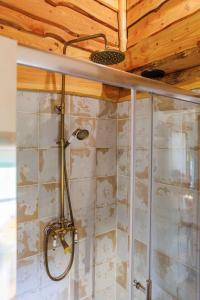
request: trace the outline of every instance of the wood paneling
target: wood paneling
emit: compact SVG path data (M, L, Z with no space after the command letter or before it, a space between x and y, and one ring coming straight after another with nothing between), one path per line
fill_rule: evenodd
M120 50L123 52L125 52L127 48L127 31L126 14L126 1L122 0L119 0L119 40Z
M135 23L143 17L149 13L153 11L155 16L155 10L159 7L165 2L169 0L149 0L147 1L140 1L135 5L128 10L127 15L127 23L128 27L129 27Z
M52 73L42 70L38 70L31 68L22 66L18 66L17 71L17 86L18 90L41 91L54 92L61 93L61 74ZM118 88L102 84L97 82L66 76L66 93L95 98L116 102L119 98L119 90Z
M172 73L190 68L192 68L200 65L200 45L198 48L198 46L191 49L188 49L179 53L175 54L164 59L158 60L154 62L144 66L138 69L134 69L133 72L134 74L141 75L141 72L145 70L158 69L164 70L166 74Z
M164 59L169 56L183 51L191 48L196 47L200 39L200 13L199 11L193 15L186 18L176 23L175 23L154 35L142 40L132 47L128 49L126 54L126 58L124 62L120 64L120 67L127 70L131 70L148 64L153 62L157 60Z
M51 36L59 35L60 39L68 40L79 36L84 35L98 33L102 32L106 34L108 41L110 46L118 46L118 34L117 29L114 30L107 26L90 18L85 15L70 8L65 6L53 6L48 3L44 0L34 0L34 2L30 1L22 0L18 1L12 0L1 0L0 3L1 9L0 7L1 16L0 14L1 23L9 25L23 30L24 27L35 34ZM99 43L103 46L103 39L98 39ZM13 24L12 25L11 15L13 19L14 17ZM92 40L91 43L95 43ZM5 10L7 7L7 11Z
M128 47L129 47L150 36L155 33L159 32L171 24L176 22L184 18L195 13L196 11L200 10L200 2L195 0L194 1L188 0L174 0L172 1L153 1L156 2L165 2L155 14L155 10L149 14L134 25L129 28L128 33L129 40L128 41ZM148 9L147 5L144 6L144 2L142 2L144 7L141 7L141 13L145 11L145 8ZM137 7L135 7L135 15L138 14ZM135 21L138 18L135 16ZM150 3L151 1L147 2ZM129 12L128 15L129 17Z
M127 10L129 10L134 6L139 3L143 1L144 0L127 0Z
M114 11L118 11L118 0L93 0L100 3L114 10Z

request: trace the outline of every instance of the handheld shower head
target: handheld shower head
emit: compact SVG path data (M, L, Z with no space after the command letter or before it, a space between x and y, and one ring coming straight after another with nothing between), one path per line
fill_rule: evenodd
M65 145L66 147L70 145L76 137L78 140L82 140L86 139L89 135L89 131L87 129L83 129L77 128L72 134L66 142Z

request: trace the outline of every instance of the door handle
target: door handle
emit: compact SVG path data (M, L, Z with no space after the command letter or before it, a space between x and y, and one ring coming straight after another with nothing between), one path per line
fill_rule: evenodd
M146 292L146 289L139 281L135 280L133 282L133 286L137 288L136 289L140 290L144 292Z

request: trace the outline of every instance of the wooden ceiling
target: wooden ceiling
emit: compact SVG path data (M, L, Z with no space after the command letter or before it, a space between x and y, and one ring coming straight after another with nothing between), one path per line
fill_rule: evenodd
M80 36L98 33L103 33L107 36L109 47L118 48L126 52L126 58L124 62L115 67L138 74L143 70L149 68L161 68L168 74L187 69L196 68L200 65L200 0L83 0L0 0L0 34L6 36L16 39L21 44L38 48L57 53L62 53L63 42ZM67 53L70 56L87 59L93 50L103 49L104 46L102 38L94 40L85 41L68 48ZM173 80L169 80L169 75L167 80L173 84Z

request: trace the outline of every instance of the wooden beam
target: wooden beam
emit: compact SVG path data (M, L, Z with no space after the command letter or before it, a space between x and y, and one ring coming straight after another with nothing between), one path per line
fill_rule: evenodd
M51 5L56 7L58 6L71 8L71 9L81 13L82 14L104 25L114 29L118 31L118 26L117 13L111 9L106 6L101 6L103 5L93 0L86 0L82 1L78 0L44 0Z
M101 4L110 8L114 10L114 11L118 11L118 0L93 0L100 3L101 3Z
M61 91L61 74L52 73L42 70L38 70L31 68L22 66L18 66L17 71L17 86L18 90L38 91L42 91L60 93ZM117 102L119 98L119 88L110 86L93 81L78 78L74 78L66 75L66 93L75 95L84 96L105 100L113 102Z
M149 1L140 1L130 8L127 13L127 26L129 27L133 24L135 23L150 12L152 12L156 13L155 10L159 7L165 2L169 0L151 0Z
M119 33L119 40L120 50L123 52L125 52L127 48L127 34L126 17L126 1L122 0L119 0Z
M118 32L113 30L110 28L101 24L94 20L90 19L84 15L71 9L67 7L59 7L61 6L53 7L44 1L46 0L34 0L34 6L32 1L22 0L18 1L14 0L1 0L0 5L11 9L16 12L23 14L24 17L27 16L31 19L56 27L75 37L82 35L97 33L102 33L106 34L108 41L110 46L118 46ZM35 28L40 31L40 26L39 28ZM102 39L98 40L102 43Z
M170 84L183 89L190 90L196 89L200 89L200 66L199 66L197 67L196 67L181 71L172 73L167 75L162 79L160 81ZM130 92L130 90L121 88L119 92L119 98L118 102L130 101L131 97ZM148 94L141 92L137 92L137 97L138 99L143 98L145 98Z
M152 63L146 65L138 69L134 69L133 72L134 74L141 75L142 71L146 70L159 69L163 70L167 74L191 68L199 65L200 61L200 45L199 47L195 47L173 55L165 58L165 59L158 60Z
M0 35L2 35L9 38L17 40L19 44L27 46L36 48L47 51L54 52L60 54L62 53L63 44L54 40L53 38L44 38L26 33L10 27L1 25L0 28ZM67 54L68 56L88 60L90 55L90 52L76 48L72 47L68 47L67 50Z
M131 9L131 8L140 2L144 0L127 0L127 10Z
M135 69L147 64L152 63L157 60L160 60L172 55L176 54L191 48L196 47L200 39L200 10L193 15L186 18L166 28L160 32L141 41L139 43L128 49L126 53L126 58L124 62L118 65L121 69L130 70Z
M200 10L200 1L183 0L179 0L159 1L156 0L152 2L156 3L154 4L162 3L156 11L151 6L151 13L145 16L145 9L151 1L147 2L143 2L139 4L141 10L140 14L136 7L129 12L128 11L129 21L128 25L132 22L137 20L137 18L141 20L139 21L128 29L128 48L136 44L142 40L162 30L172 24L182 19L191 15ZM132 16L131 22L130 20L130 16ZM134 12L134 16L133 14L132 10ZM141 19L142 15L144 17ZM144 7L144 3L146 4Z

